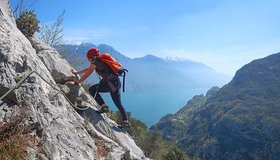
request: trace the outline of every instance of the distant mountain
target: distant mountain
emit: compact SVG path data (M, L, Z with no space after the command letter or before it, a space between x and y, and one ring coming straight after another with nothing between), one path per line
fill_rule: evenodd
M131 59L123 55L117 51L112 47L108 45L104 44L96 45L95 44L82 42L83 43L73 44L68 44L60 45L55 47L58 51L62 52L66 57L67 61L68 59L67 55L70 55L70 57L73 55L77 55L79 61L86 61L87 63L86 55L87 51L91 48L98 48L102 54L103 53L105 52L109 53L115 58L121 62L123 62L131 60ZM79 67L83 67L85 66L81 66Z
M201 63L188 60L180 61L160 58L153 55L147 55L143 57L137 58L132 59L123 55L112 47L108 45L103 44L99 45L95 45L90 43L82 43L78 45L63 45L55 47L60 51L63 52L67 55L78 55L74 59L82 62L86 62L84 65L78 66L78 69L88 66L88 62L87 62L85 54L91 47L95 47L99 49L101 53L108 52L119 61L123 64L124 68L128 69L127 79L126 83L127 90L135 91L133 90L162 89L183 87L194 88L202 88L207 87L209 88L214 85L218 85L219 86L224 84L229 81L229 76L222 74L217 72L205 65ZM68 59L66 55L66 59L69 61L74 61L72 56L68 57Z
M217 159L244 159L248 160L253 159L270 159L275 160L280 158L280 52L262 59L255 60L238 70L232 81L220 89L215 88L209 91L206 96L200 95L195 97L184 107L174 115L168 115L162 118L158 123L151 127L151 130L157 130L162 132L163 139L167 140L172 142L184 150L189 155L195 158L208 159L206 160Z
M162 133L162 137L163 139L171 142L174 144L179 144L182 137L183 136L186 129L192 120L195 114L194 113L206 103L208 98L213 94L217 92L220 89L217 87L212 87L207 93L205 97L203 94L194 96L193 99L189 100L187 104L187 105L182 108L176 113L174 115L170 114L168 114L160 119L160 121L151 127L150 130L156 130L161 132Z

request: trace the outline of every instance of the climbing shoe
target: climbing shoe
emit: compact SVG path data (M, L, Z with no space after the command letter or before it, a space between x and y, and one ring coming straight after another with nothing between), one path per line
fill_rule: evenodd
M108 113L109 111L109 107L108 106L105 106L101 107L101 109L97 112L101 114L104 113Z
M120 125L118 125L118 128L125 129L130 129L130 123L125 121Z

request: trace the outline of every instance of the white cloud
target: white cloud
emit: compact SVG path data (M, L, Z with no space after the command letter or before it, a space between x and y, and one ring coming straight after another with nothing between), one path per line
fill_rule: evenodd
M110 35L111 31L108 29L64 29L64 41L68 43L73 43L79 41L86 41L91 42L89 41L97 40L105 38Z

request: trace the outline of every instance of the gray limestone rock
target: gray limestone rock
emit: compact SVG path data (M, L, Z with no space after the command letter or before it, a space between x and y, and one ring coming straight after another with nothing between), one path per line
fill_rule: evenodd
M14 114L21 114L23 110L27 116L24 122L30 128L36 131L36 136L40 138L42 142L40 152L33 148L27 148L29 159L120 159L124 157L132 159L146 159L142 150L137 146L132 138L125 132L117 128L117 124L105 115L100 115L95 112L97 105L93 98L89 95L80 87L66 87L63 82L76 77L70 72L71 67L68 62L62 59L56 50L33 37L28 40L17 28L13 21L15 20L6 14L9 9L9 5L2 5L6 0L0 2L0 96L4 95L7 90L15 86L24 77L32 71L37 71L30 75L19 87L6 96L0 104L0 122L4 123L9 122L9 118ZM72 95L71 103L80 100L88 105L89 109L78 114L68 100ZM106 154L99 154L100 145L106 149ZM85 115L89 117L89 121L86 120Z
M11 8L8 0L0 0L0 14L3 15L4 15L9 18L12 23L16 24L13 12Z
M76 78L70 71L72 68L68 62L64 59L62 59L60 54L53 48L41 41L36 38L32 37L29 38L29 39L38 56L48 69L56 82L57 83L63 84L64 83L68 80L72 79L76 79Z

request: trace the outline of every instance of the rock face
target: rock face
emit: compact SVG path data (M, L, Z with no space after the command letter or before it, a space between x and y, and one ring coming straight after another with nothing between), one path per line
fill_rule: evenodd
M279 159L280 155L280 52L264 58L256 60L246 65L237 71L232 81L210 96L206 99L201 98L200 102L205 103L194 110L192 104L187 106L166 121L161 120L154 128L160 130L168 140L168 135L175 134L177 139L172 141L189 155L193 157L207 159ZM183 125L174 125L173 121L184 121ZM168 126L162 127L161 123L169 124ZM199 98L196 96L189 104ZM180 130L177 132L179 126Z
M33 125L36 134L41 140L41 152L36 151L36 148L29 147L28 151L29 159L123 159L146 159L144 154L131 137L125 132L116 127L117 124L104 115L100 115L95 112L96 106L94 99L81 88L77 87L68 87L62 84L67 80L75 78L70 71L71 67L68 62L60 58L56 50L33 37L27 39L17 28L12 17L7 14L9 7L8 2L5 0L0 2L0 87L0 97L6 93L10 88L14 87L19 80L31 71L35 71L43 77L41 79L37 74L33 74L18 88L13 91L0 102L0 123L5 123L10 121L12 115L19 115L24 111L27 116L25 123L28 126ZM91 107L84 111L79 113L73 108L72 104L76 104L77 99L84 104ZM64 92L67 97L60 93ZM70 99L71 104L66 98Z
M13 13L13 11L12 11L8 0L0 0L0 14L5 15L8 19L9 17L9 19L12 23L16 24Z

